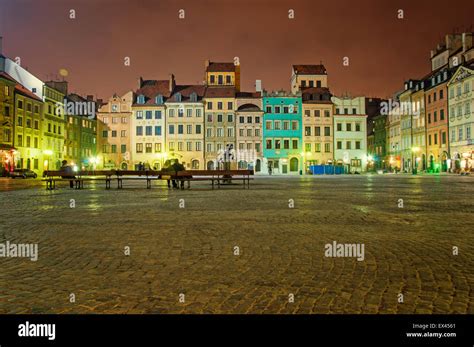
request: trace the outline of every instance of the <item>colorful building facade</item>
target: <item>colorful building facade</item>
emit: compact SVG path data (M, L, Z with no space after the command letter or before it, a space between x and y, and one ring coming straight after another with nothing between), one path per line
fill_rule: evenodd
M302 133L302 101L300 92L295 94L282 91L276 92L269 92L263 91L263 98L264 119L263 136L264 150L263 148L264 162L262 170L267 173L288 175L289 174L295 175L301 173L304 169Z

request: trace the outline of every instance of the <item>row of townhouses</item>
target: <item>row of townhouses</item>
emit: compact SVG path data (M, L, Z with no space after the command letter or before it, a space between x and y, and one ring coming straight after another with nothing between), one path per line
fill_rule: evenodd
M4 173L17 168L28 168L41 174L43 170L60 168L63 159L78 169L89 170L106 168L135 169L141 167L160 169L170 159L178 159L188 169L218 169L228 163L233 168L252 168L257 173L293 174L314 173L325 167L339 168L341 172L364 172L368 170L402 170L451 171L470 170L473 166L473 147L471 136L474 79L472 33L446 35L446 41L431 52L431 72L420 79L406 81L405 88L389 100L373 98L332 95L328 83L328 73L323 65L292 65L289 91L265 91L260 80L255 81L255 90L242 92L240 66L233 63L205 62L203 84L179 84L173 74L162 80L139 79L135 88L122 95L115 94L105 102L68 92L67 81L42 81L14 61L1 54L0 38L0 168Z
M369 120L368 142L369 168L399 170L407 172L417 171L440 172L451 172L470 171L474 168L473 155L474 147L472 133L474 118L474 60L473 33L447 34L444 41L431 51L431 71L421 78L407 80L404 84L404 88L395 95L393 99L387 102L385 112L379 112Z

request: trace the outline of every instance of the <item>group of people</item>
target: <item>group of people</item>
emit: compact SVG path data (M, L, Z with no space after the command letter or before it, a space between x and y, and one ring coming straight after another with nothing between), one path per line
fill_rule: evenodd
M171 186L175 189L179 188L184 189L184 178L188 178L189 177L181 176L179 181L177 178L177 174L181 171L185 171L185 166L181 163L180 163L178 159L171 159L173 160L168 160L165 162L161 171L167 173L169 173L170 178L167 181L168 188L171 188ZM190 186L190 182L188 179L188 189ZM180 183L180 188L178 185L178 180Z

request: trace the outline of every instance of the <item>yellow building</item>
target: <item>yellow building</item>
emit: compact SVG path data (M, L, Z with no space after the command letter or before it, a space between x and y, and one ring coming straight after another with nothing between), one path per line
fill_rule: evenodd
M326 68L321 64L319 65L292 65L292 73L290 82L291 84L291 92L295 93L305 88L328 88L327 73Z
M220 63L207 60L205 62L205 82L206 86L213 87L221 87L230 86L234 87L238 93L240 90L240 65L228 62Z
M12 169L14 164L13 160L14 152L13 141L14 119L14 110L15 106L14 93L16 82L13 78L4 72L0 72L0 177L6 175Z
M64 111L64 104L65 94L54 88L54 81L48 81L44 86L44 103L43 122L43 137L42 141L43 157L43 169L48 170L59 169L64 158L63 154L64 148L64 134L66 122Z
M42 126L43 104L42 100L19 83L15 88L15 123L13 142L16 149L15 156L15 168L30 169L36 172L37 174L41 174L43 168L41 164L42 156L41 142L42 134Z

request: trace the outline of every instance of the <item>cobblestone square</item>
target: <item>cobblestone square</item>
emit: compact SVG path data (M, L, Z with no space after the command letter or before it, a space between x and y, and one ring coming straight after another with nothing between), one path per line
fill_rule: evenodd
M124 190L105 190L101 184L87 186L85 190L73 190L64 186L54 191L46 191L39 181L0 179L0 243L38 243L38 261L21 258L0 258L0 313L469 313L473 314L474 259L473 178L456 176L361 175L329 177L257 177L247 191L239 185L213 190L206 183L196 184L189 190L168 190L163 182L156 182L151 190L146 190L144 182L124 182ZM333 242L365 244L365 256L363 262L353 258L331 258L325 256L325 245ZM453 255L453 246L459 249L459 255ZM130 248L130 255L125 255L126 246ZM75 200L75 207L71 209L71 199ZM69 301L72 293L76 302Z

